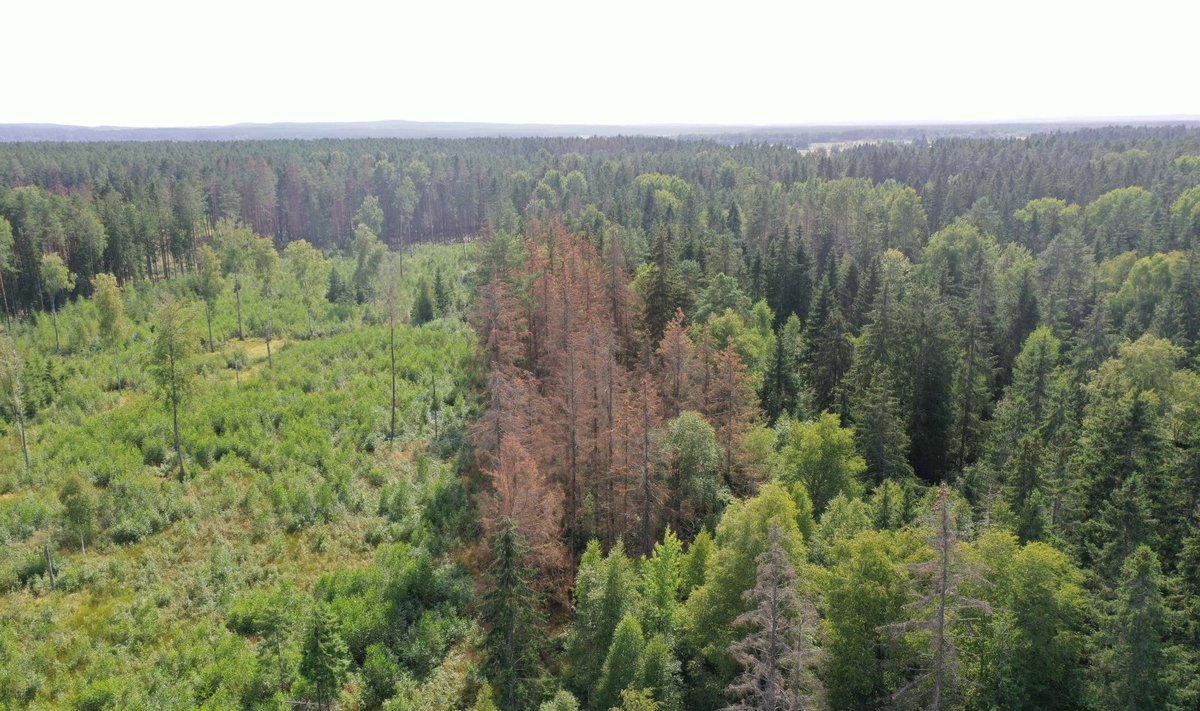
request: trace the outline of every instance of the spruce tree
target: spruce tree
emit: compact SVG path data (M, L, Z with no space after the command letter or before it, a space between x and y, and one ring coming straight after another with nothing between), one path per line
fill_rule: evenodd
M620 704L622 691L637 683L644 644L643 631L635 616L628 614L621 619L614 632L612 642L607 651L595 689L592 696L590 707L594 711L606 711Z
M319 603L314 607L301 652L300 673L313 687L319 707L323 709L332 708L331 703L337 696L345 677L350 658L346 645L340 635L336 622L326 605Z
M729 646L729 653L743 670L726 691L733 700L727 711L797 711L819 707L821 694L818 680L812 672L817 652L812 642L818 620L814 607L798 594L796 572L782 544L782 532L778 524L772 524L768 532L768 548L758 556L755 586L743 595L752 608L735 619L735 628L748 630L747 635Z
M489 585L483 600L483 617L488 629L484 641L485 659L483 667L497 692L497 705L506 711L530 708L536 697L536 683L542 672L538 653L541 623L537 593L532 584L532 576L526 561L526 548L513 521L509 520L494 536L491 542L491 561L488 571Z
M1101 705L1115 708L1135 710L1165 708L1169 687L1166 679L1167 661L1164 644L1167 632L1167 613L1162 594L1162 575L1157 556L1149 547L1142 545L1135 549L1123 562L1113 599L1100 631L1098 666Z

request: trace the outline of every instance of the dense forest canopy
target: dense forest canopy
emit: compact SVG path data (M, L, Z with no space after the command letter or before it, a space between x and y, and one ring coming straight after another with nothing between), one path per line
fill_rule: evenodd
M7 323L0 345L3 428L0 451L0 705L23 707L515 709L1193 709L1200 703L1200 371L1200 129L1097 128L1013 138L942 138L807 151L788 144L627 137L0 145L0 273Z

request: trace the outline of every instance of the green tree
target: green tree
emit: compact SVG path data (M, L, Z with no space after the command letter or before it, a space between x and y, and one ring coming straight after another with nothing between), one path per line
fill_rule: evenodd
M264 337L268 358L268 367L273 367L272 343L274 302L278 294L279 265L281 261L272 241L268 238L257 238L254 243L253 262L254 268L260 287L260 293L267 306L267 317L264 333Z
M804 559L803 537L799 530L797 509L792 497L780 483L767 483L756 497L732 503L726 511L717 529L714 551L710 557L705 580L687 599L684 610L684 638L718 677L718 693L731 681L736 672L736 665L726 651L736 638L735 619L751 607L742 594L754 586L757 578L757 556L769 548L769 531L772 525L778 525L781 534L780 543L794 567L800 567Z
M662 708L661 704L653 699L652 690L627 688L620 692L620 705L611 707L608 711L660 711Z
M637 685L649 691L653 699L663 711L681 711L680 674L680 665L666 637L659 634L653 636L644 647L639 665Z
M1155 229L1154 219L1158 201L1154 194L1141 187L1134 186L1113 190L1102 195L1086 206L1084 222L1095 247L1097 258L1102 259L1130 251L1137 251L1143 254L1151 254L1165 247Z
M194 352L194 337L192 333L190 309L181 301L169 300L160 307L155 317L155 331L150 350L147 368L155 385L158 397L171 413L175 447L181 480L186 476L180 436L179 411L192 395L194 376L190 361Z
M851 400L851 412L854 423L855 440L859 445L866 466L865 473L868 479L877 483L890 478L902 480L912 476L913 470L908 461L909 439L900 399L895 394L895 381L885 365L877 363L871 365L865 379L866 383L855 388Z
M485 653L484 670L499 691L498 705L506 711L528 708L536 697L535 684L540 674L539 645L540 616L538 610L538 596L532 585L525 544L521 539L514 521L509 519L491 540L491 561L488 572L488 588L483 601L483 617L488 629L484 642Z
M716 517L720 514L723 489L719 470L720 454L715 430L703 416L696 412L686 411L667 423L663 446L671 481L668 506L671 526L677 530L682 526L685 534L691 532L688 522L697 527L716 525Z
M241 294L243 278L246 271L253 267L256 248L256 235L247 227L234 225L228 222L223 222L217 226L216 240L225 275L232 279L236 308L239 340L244 340L241 309Z
M589 708L597 707L592 696L599 679L603 660L595 650L609 650L616 627L625 616L636 614L640 606L637 575L632 562L625 553L623 544L619 541L604 558L598 542L593 540L588 546L580 562L575 582L574 597L576 616L568 637L564 658L566 683Z
M197 267L193 277L193 289L205 304L205 312L207 325L209 353L214 350L212 323L217 301L225 285L220 257L210 245L202 245L197 252ZM240 333L240 301L239 303L239 335Z
M888 629L906 619L905 605L909 602L907 578L899 564L908 557L913 546L912 539L903 533L879 532L864 532L848 542L844 553L833 568L825 593L826 661L825 682L831 706L835 708L858 709L877 708L887 702L897 684L899 672L908 665L909 650L905 644L898 644Z
M59 490L58 498L64 509L65 519L69 529L75 533L79 539L81 553L86 553L86 540L94 536L96 531L99 506L99 499L93 486L78 475L70 475Z
M1151 549L1143 545L1134 550L1123 563L1116 588L1116 594L1100 632L1099 651L1100 702L1114 708L1131 709L1165 708L1169 690L1166 674L1168 668L1164 643L1167 633L1167 614L1162 595L1162 575L1157 557Z
M679 612L679 593L681 585L682 543L669 527L665 533L662 541L655 544L653 555L641 564L642 608L641 620L647 634L660 634L672 639L677 631Z
M693 590L705 582L707 570L714 550L714 543L711 535L707 529L701 529L688 547L682 561L682 573L680 594L682 599L686 599Z
M5 284L4 274L13 270L14 249L15 241L11 223L5 217L0 214L0 297L6 322L11 312L7 288Z
M373 234L378 235L383 233L384 215L377 196L368 194L362 201L354 216L354 223L356 227L360 225L366 226Z
M441 315L445 315L450 303L450 296L449 289L444 278L441 268L439 267L435 272L432 290L437 313Z
M374 296L374 283L378 274L387 251L386 247L378 240L377 234L367 224L359 223L355 230L355 239L353 245L353 253L355 266L352 279L355 295L359 303L364 303Z
M592 698L591 708L597 711L603 711L619 705L621 692L638 681L638 674L644 643L643 631L635 616L627 613L618 624L613 634L612 642L604 659Z
M116 278L110 274L98 274L93 279L94 299L99 315L99 326L102 337L113 352L117 389L123 388L120 370L120 350L126 335L126 323L124 313L124 304Z
M1082 666L1080 662L1084 649L1083 629L1088 603L1082 584L1083 576L1063 553L1044 543L1034 542L1020 547L1012 534L995 529L985 534L974 548L991 569L987 585L978 585L976 594L990 604L993 614L977 626L978 633L967 638L973 663L967 667L979 708L1029 709L1074 709L1083 707Z
M325 289L323 279L330 265L321 253L305 240L297 240L287 244L284 253L284 259L292 276L299 287L301 301L305 307L307 331L310 339L313 335L314 309L319 299L324 298Z
M55 345L56 351L61 351L61 347L57 317L57 301L58 295L65 291L69 291L75 289L75 274L70 271L60 255L53 253L43 255L40 265L39 274L42 287L50 299L55 337Z
M413 325L423 325L433 320L435 316L433 300L431 296L428 284L423 278L418 283L416 297L412 308L411 319Z
M857 454L852 430L841 427L840 418L833 413L823 413L814 422L794 422L787 433L782 452L781 478L790 487L798 482L803 484L812 500L814 513L819 516L833 497L840 493L851 493L860 488L858 477L867 469L865 460Z
M580 708L577 700L571 693L565 690L560 690L549 700L544 702L538 707L538 711L579 711Z
M318 705L323 709L331 709L344 680L351 659L345 643L340 635L337 623L326 605L318 603L313 610L302 646L300 668L301 674L313 687Z

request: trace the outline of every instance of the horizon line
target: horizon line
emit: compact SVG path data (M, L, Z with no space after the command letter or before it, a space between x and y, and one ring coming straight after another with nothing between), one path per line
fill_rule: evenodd
M887 127L1044 125L1085 123L1090 124L1200 122L1200 114L1162 114L1158 115L1095 115L976 119L891 119L778 122L699 122L677 121L611 122L496 121L463 119L426 119L306 120L246 121L221 124L167 124L151 125L62 123L50 121L24 121L0 123L0 127L45 127L102 130L209 129L323 125L334 126L388 124L435 124L467 126L582 128L594 127L611 128L732 129L773 129Z

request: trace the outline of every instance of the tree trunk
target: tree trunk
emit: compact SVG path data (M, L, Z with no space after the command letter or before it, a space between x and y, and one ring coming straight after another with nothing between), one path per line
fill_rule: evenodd
M55 337L55 345L56 353L61 353L61 348L59 330L57 320L56 298L52 295L51 297L52 315L52 320Z
M184 481L186 477L184 462L182 455L181 442L178 418L178 383L173 381L171 397L173 426L175 447L180 473L180 481ZM171 373L174 380L178 377L175 371L175 358L173 352L170 358Z
M212 325L212 307L206 307L206 315L208 331L208 344L210 353L214 352L214 343Z
M240 277L235 275L234 287L235 295L238 326L238 336L239 340L244 340L244 335L242 323L240 291L241 291Z
M24 420L23 405L19 396L15 398L14 407L25 466L27 472L31 471L31 465L28 447ZM19 385L14 385L14 387L19 387Z
M268 358L268 367L273 369L273 361L271 345L273 318L273 310L271 301L268 297L268 323L267 323L265 339Z
M181 442L178 418L178 406L173 404L172 410L175 447L180 471L180 481L185 480L186 476L181 448Z
M44 544L44 552L47 562L47 571L51 585L52 591L56 590L56 574L54 562L51 550L50 549L49 544Z
M394 440L396 433L396 416L397 404L396 387L397 389L396 376L395 339L395 321L393 313L390 325L389 345L391 366L391 391L390 414L389 440Z

